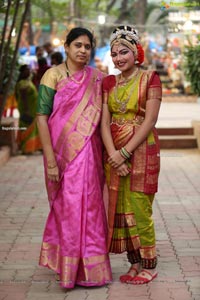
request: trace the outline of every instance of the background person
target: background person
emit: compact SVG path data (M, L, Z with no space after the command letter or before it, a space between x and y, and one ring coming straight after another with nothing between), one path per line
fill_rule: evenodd
M63 61L63 56L61 52L58 51L54 52L51 56L51 66L55 66L61 64Z
M48 66L51 66L51 56L54 52L54 49L51 43L52 42L46 42L43 46L45 53L46 51L46 56L44 57L48 60L47 61Z
M30 75L30 70L29 66L25 64L20 67L20 72L18 80L16 84L15 90L15 94L20 115L19 120L19 129L17 138L17 142L19 147L23 154L30 154L36 151L41 150L41 144L37 127L35 118L36 116L37 99L38 95L37 90L32 81Z

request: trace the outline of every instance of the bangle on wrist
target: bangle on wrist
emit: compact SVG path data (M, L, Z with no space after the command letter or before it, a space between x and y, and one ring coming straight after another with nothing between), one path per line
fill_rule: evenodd
M57 167L57 165L53 165L52 167L52 165L48 165L47 167L48 169L52 169L56 167Z
M124 154L120 148L119 152L122 157L122 158L126 160L127 158Z
M56 159L52 159L52 160L47 161L47 167L48 169L52 169L56 167L57 165L56 161L54 160Z
M130 152L124 147L123 147L126 152L131 156L132 154L132 152Z
M121 155L124 159L129 159L131 156L131 154L123 147L119 150Z
M129 155L125 154L127 153L125 152L123 146L119 151L121 155L125 160L129 158Z

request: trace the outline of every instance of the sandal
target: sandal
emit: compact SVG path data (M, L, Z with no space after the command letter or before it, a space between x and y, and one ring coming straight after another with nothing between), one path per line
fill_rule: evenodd
M140 270L142 271L131 280L131 283L137 285L142 284L146 284L148 283L157 277L158 273L157 272L153 273L150 272L145 269L146 270Z
M129 270L126 274L120 276L120 280L122 283L126 283L133 280L133 279L138 273L138 268L137 268L133 266L131 266Z
M57 273L55 276L55 280L58 281L60 281L60 274Z

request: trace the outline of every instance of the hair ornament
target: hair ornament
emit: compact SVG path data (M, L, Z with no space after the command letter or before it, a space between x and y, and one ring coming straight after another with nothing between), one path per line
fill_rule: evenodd
M110 40L111 45L113 41L121 38L125 39L130 42L134 42L135 44L139 43L140 40L138 35L135 29L129 26L121 26L115 30L111 35Z
M115 43L120 43L124 44L132 50L134 54L135 58L135 64L136 64L140 65L144 60L144 51L140 43L140 40L137 32L133 27L124 25L126 26L120 26L115 29L111 35L110 40L111 49Z

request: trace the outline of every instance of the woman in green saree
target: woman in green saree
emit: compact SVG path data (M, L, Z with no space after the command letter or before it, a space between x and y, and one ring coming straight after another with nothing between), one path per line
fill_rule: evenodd
M30 154L42 149L42 148L36 123L36 111L38 92L30 77L30 70L29 66L25 64L20 67L20 73L18 81L16 85L15 90L16 98L20 115L19 120L19 129L17 137L17 141L19 148L23 154Z
M108 235L108 247L110 252L117 253L127 252L127 256L131 266L128 272L120 277L121 282L136 284L140 284L147 283L152 280L157 276L156 266L157 262L155 239L154 223L152 219L152 205L155 193L157 192L158 178L160 165L158 136L155 127L160 106L161 94L161 85L159 77L155 71L145 71L138 67L144 61L144 53L137 34L135 30L128 26L121 26L115 29L111 37L111 54L113 62L116 68L122 73L116 76L112 75L107 76L103 82L103 93L104 101L101 127L103 141L106 149L105 162L105 170L109 192L108 219L109 230Z

